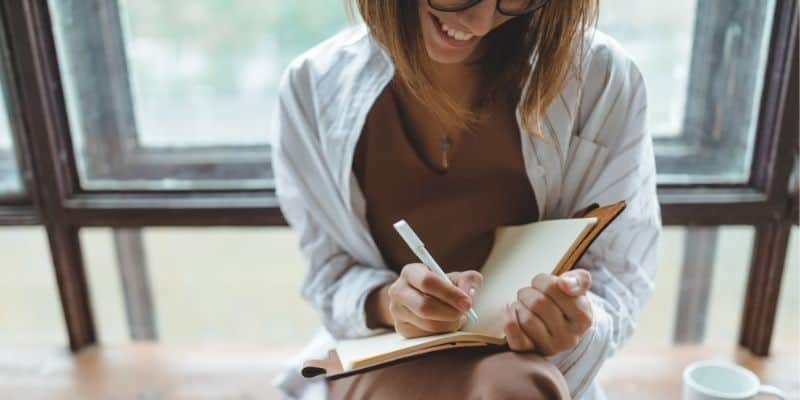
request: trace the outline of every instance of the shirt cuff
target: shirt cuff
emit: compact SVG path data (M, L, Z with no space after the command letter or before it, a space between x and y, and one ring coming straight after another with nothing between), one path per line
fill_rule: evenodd
M612 322L602 303L603 299L590 292L587 295L592 306L593 321L591 326L583 335L576 346L572 349L546 358L560 369L566 380L572 397L579 398L583 395L593 382L603 363L614 352L611 348L611 334Z

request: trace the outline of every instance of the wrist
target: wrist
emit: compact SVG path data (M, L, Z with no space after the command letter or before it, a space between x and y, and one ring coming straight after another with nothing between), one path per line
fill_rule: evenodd
M372 329L376 328L385 327L392 328L394 324L389 308L390 298L389 300L388 289L391 283L387 283L373 290L368 296L366 300L365 310L367 317L367 326Z

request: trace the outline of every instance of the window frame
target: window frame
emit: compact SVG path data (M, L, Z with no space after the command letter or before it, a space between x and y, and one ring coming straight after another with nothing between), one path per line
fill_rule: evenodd
M72 12L92 14L86 18L90 21L97 21L97 25L85 24L81 35L65 37L70 49L77 48L85 52L99 53L101 62L93 64L91 88L79 88L104 93L94 99L83 100L76 106L94 110L102 108L104 118L83 133L93 144L87 162L86 173L91 175L89 180L123 180L140 181L155 180L165 176L196 181L170 189L127 189L93 188L87 184L75 192L144 194L149 193L189 193L202 192L213 193L235 191L268 195L272 193L272 179L260 178L268 186L237 185L237 180L225 177L247 177L255 181L262 172L271 176L270 150L268 145L236 146L214 146L192 147L180 150L143 147L138 140L132 89L128 70L125 41L119 9L116 1L88 0L78 4L85 8ZM217 176L209 177L210 170L220 171ZM76 159L75 149L70 148L70 157ZM201 184L206 180L213 180L212 186ZM225 181L232 182L232 186L225 188ZM109 100L115 107L106 107ZM76 84L83 84L78 78Z
M47 231L71 348L77 350L97 342L78 235L79 228L88 226L133 227L150 226L285 225L273 189L252 190L118 191L92 191L81 188L70 133L47 0L0 2L0 15L9 51L11 104L19 109L14 140L22 154L22 168L26 190L32 203L19 205L0 204L0 224L16 224L26 221L43 224ZM659 185L658 191L664 223L668 225L703 225L744 224L758 226L757 246L765 256L753 257L748 294L760 293L769 300L765 303L747 304L745 315L758 316L764 327L754 331L743 328L741 342L756 353L767 354L782 266L775 258L787 247L783 237L787 224L797 223L797 212L786 187L797 150L797 122L790 111L798 108L797 91L790 89L797 86L798 53L797 2L777 0L774 12L756 128L756 138L749 181L739 184L705 184ZM194 154L186 162L190 164L203 154ZM760 266L765 257L770 257L765 268Z
M730 169L731 159L723 156L734 151L741 142L748 142L757 131L757 121L746 124L754 112L755 101L747 107L737 104L737 99L754 97L764 89L765 80L748 79L750 70L762 71L766 75L769 52L762 60L760 51L770 51L761 47L762 42L770 43L771 29L760 22L774 23L773 17L781 0L776 0L771 8L763 8L760 2L701 0L696 5L695 16L706 16L702 18L695 17L687 92L695 94L687 97L682 128L679 135L671 137L654 137L654 148L660 175L659 186L672 188L700 186L740 188L749 186L753 171L754 160L750 158L750 167L744 171L746 178L740 181L726 181L714 176ZM715 64L708 63L709 58L723 64L727 46L746 55L730 65L732 69L721 69ZM693 177L695 181L688 184L671 178L686 169L686 165L695 165L706 172ZM761 36L748 43L738 35L736 29L744 30L761 28ZM722 125L716 126L715 116L712 112L694 113L694 109L713 110L715 106L721 108L726 116ZM708 79L725 72L731 74L727 81ZM749 124L750 129L737 131L729 128ZM720 81L732 84L727 87L715 83ZM754 47L759 54L751 54ZM729 93L719 93L724 90Z

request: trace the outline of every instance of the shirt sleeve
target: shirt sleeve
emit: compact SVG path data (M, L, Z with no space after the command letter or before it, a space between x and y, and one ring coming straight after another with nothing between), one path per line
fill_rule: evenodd
M305 78L299 66L291 66L281 81L277 104L274 110L271 123L272 164L274 172L276 193L284 217L299 236L299 247L308 264L301 291L304 298L315 308L327 330L337 339L361 337L385 331L385 329L370 329L367 325L365 309L366 298L371 291L395 279L397 274L385 267L360 264L336 238L340 232L334 232L337 208L328 203L339 199L338 192L330 171L326 166L319 140L319 132L309 88L309 79Z
M570 214L591 203L606 204L625 199L626 208L618 217L597 239L576 266L590 271L593 282L588 296L592 305L594 323L572 350L549 357L564 373L574 398L580 398L593 381L602 364L633 333L640 308L652 292L655 273L657 244L661 229L660 211L656 191L655 161L651 137L646 130L646 112L647 104L644 80L635 64L618 49L605 48L598 51L588 69L595 77L588 79L580 104L581 137L575 145L590 145L593 154L605 154L604 160L597 165L590 165L574 192L574 200L568 208Z

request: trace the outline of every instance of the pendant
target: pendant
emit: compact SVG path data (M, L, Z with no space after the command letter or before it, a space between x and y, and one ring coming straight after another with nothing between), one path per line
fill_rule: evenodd
M442 157L443 155L442 164L444 169L449 169L449 162L448 157L450 149L452 145L449 135L444 134L442 138Z

